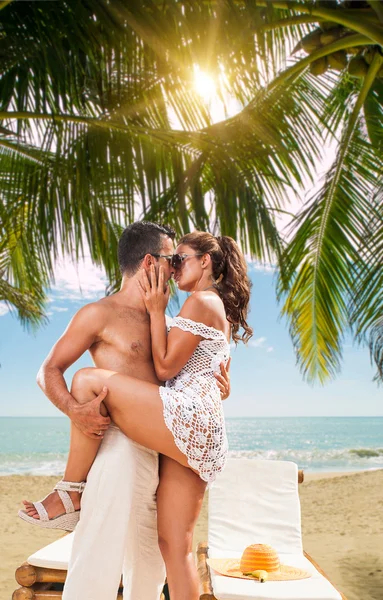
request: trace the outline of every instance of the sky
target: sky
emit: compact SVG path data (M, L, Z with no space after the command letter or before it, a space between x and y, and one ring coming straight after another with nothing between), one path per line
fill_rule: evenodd
M254 329L254 336L246 347L242 344L232 350L231 384L232 390L231 397L224 402L226 417L321 416L383 416L383 393L372 380L374 373L367 348L354 348L350 339L345 342L342 370L337 379L323 386L317 384L313 386L304 381L298 369L286 321L280 319L280 309L275 300L275 274L271 267L264 268L251 262L248 269L253 283L249 323ZM0 416L57 416L62 415L44 395L35 382L39 367L52 346L65 329L71 318L80 307L103 296L106 282L102 272L91 264L89 259L76 268L68 261L60 263L56 271L56 281L50 293L48 309L49 323L34 334L24 331L16 317L11 315L0 302L0 380L1 384L0 405ZM66 377L68 384L76 369L93 364L88 353L67 371Z

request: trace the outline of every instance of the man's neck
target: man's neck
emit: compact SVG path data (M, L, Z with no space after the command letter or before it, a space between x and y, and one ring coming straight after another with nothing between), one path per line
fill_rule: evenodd
M138 279L137 275L131 277L123 276L122 283L119 292L117 292L118 296L121 300L126 300L126 304L130 306L131 308L135 308L143 312L147 312L139 289L138 283Z

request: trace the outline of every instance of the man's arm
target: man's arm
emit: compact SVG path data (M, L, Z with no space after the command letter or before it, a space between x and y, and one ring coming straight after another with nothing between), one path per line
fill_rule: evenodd
M63 374L71 365L91 347L102 329L105 316L104 307L96 304L89 304L81 309L73 318L63 335L54 346L40 368L37 377L37 383L45 394L56 407L69 417L74 424L85 434L96 439L101 439L97 432L106 430L110 423L110 418L100 415L100 404L107 394L103 392L92 401L82 405L76 402L75 398L69 393Z

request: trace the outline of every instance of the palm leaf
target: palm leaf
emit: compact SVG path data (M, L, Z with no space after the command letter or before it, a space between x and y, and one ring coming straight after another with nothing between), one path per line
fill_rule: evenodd
M382 294L383 278L382 266L383 262L383 230L382 226L383 218L382 210L383 188L383 169L379 178L374 187L373 204L374 211L365 223L364 230L359 249L360 259L353 269L353 292L349 303L350 320L357 342L370 347L371 356L377 367L376 380L382 381L383 372L382 353L382 333L381 328L382 324L383 304Z
M340 367L342 337L348 325L348 301L353 285L352 267L360 261L359 247L364 235L364 224L371 215L373 210L370 191L381 171L381 162L372 151L371 145L362 131L361 111L366 97L373 83L381 62L377 60L372 65L354 105L352 113L344 126L335 162L325 178L323 186L302 212L295 226L295 234L282 260L282 270L279 277L279 297L285 297L282 313L288 316L291 334L298 353L298 361L304 375L311 381L317 378L322 381L338 372Z

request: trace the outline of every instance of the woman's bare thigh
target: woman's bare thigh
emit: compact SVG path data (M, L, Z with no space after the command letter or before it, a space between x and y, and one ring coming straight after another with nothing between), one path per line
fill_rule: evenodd
M165 424L163 413L163 404L159 392L159 386L148 382L115 372L96 368L88 368L78 372L79 377L82 373L91 390L98 395L105 385L108 389L108 393L104 402L112 419L127 437L145 447L156 451L171 458L186 467L190 468L186 455L179 450L175 444L173 435Z

